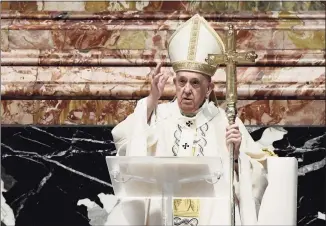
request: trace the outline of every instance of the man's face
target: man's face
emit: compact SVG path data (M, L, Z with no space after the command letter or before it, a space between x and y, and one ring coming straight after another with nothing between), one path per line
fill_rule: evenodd
M176 95L179 107L183 113L188 114L195 113L199 109L206 98L208 97L214 86L207 77L199 73L193 72L181 71L176 73L176 78L174 78L174 82L176 89Z

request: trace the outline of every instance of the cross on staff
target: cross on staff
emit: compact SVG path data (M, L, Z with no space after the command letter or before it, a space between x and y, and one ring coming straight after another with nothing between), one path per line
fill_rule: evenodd
M206 62L211 65L216 66L223 64L227 65L226 66L226 103L227 101L226 113L229 123L230 124L234 124L236 119L237 111L236 107L237 99L237 78L236 67L237 63L253 63L258 56L254 51L244 52L240 53L236 52L236 42L235 33L233 25L229 25L228 28L226 48L226 52L223 54L208 54L208 58L206 58ZM229 185L230 193L230 206L231 210L230 215L231 221L231 225L235 226L235 204L233 184L234 160L234 147L232 143L228 146L230 153L230 187Z

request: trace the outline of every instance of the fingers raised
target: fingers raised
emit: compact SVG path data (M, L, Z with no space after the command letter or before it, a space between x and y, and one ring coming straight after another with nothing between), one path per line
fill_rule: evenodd
M159 62L156 66L155 68L152 72L152 76L156 76L159 72L160 74L161 68L163 63L161 62Z
M161 76L162 78L163 73L159 73L153 76L153 82L154 84L158 84L160 80Z
M164 74L162 79L162 83L165 84L169 78L170 77L169 74Z

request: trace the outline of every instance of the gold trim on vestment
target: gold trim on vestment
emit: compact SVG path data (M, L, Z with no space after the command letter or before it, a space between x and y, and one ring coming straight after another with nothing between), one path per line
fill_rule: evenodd
M174 199L173 204L173 213L174 217L194 217L198 218L199 217L200 205L200 200L198 199L189 199L186 198L182 199Z
M181 199L174 199L173 202L173 215L174 223L177 217L179 217L181 221L183 217L184 218L189 218L191 219L187 219L187 222L192 220L191 218L195 218L197 219L196 222L198 223L200 212L200 201L199 199L195 199L183 198ZM195 153L196 149L194 146L192 149L192 155L195 156ZM195 222L193 222L194 226L198 224L194 224Z
M279 157L278 156L278 155L272 151L267 148L263 148L262 151L268 154L269 154L269 156Z

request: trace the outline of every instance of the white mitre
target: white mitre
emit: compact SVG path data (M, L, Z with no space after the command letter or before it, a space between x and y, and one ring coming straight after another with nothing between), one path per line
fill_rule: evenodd
M204 18L197 14L191 18L179 27L177 29L172 35L168 42L168 51L170 60L174 71L176 72L185 70L186 71L190 71L202 73L209 76L213 76L217 70L217 66L212 66L208 64L205 60L208 56L208 54L221 54L225 53L225 47L223 42L219 35L215 31L208 23Z

